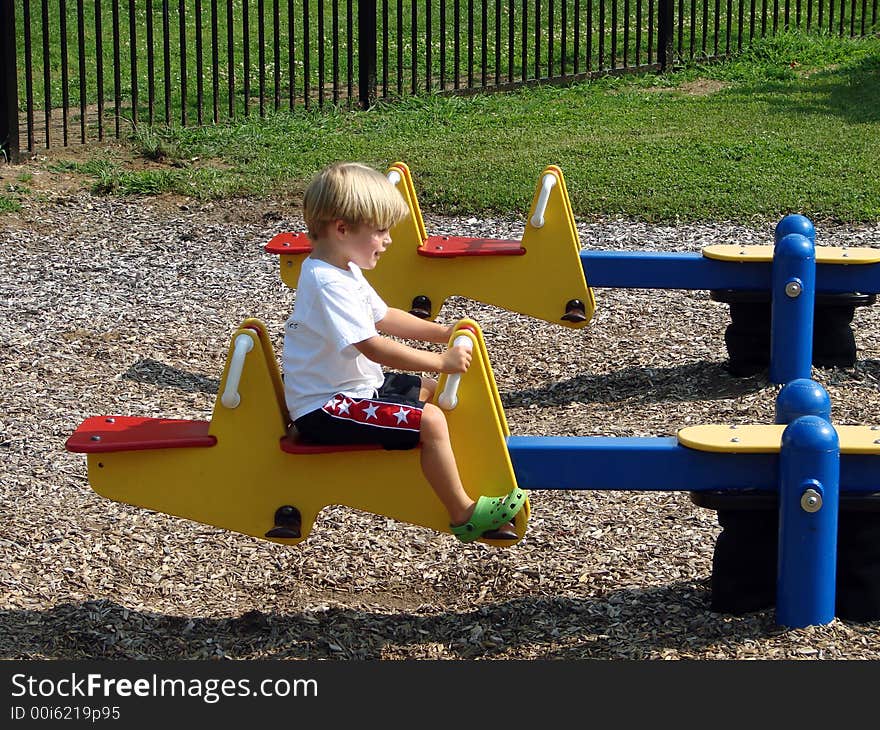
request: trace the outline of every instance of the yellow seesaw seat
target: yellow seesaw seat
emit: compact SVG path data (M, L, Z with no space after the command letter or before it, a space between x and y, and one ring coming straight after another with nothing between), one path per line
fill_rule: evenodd
M418 450L388 451L372 446L329 447L304 445L289 433L290 424L276 358L263 322L249 318L234 333L210 422L115 416L92 417L83 422L65 444L68 450L87 454L89 484L97 493L111 499L284 544L295 544L309 537L315 518L324 506L340 504L449 533L448 514L421 473ZM470 319L458 322L452 340L463 335L472 341L473 353L470 369L460 377L456 406L447 412L451 438L462 480L471 497L506 495L517 485L505 440L509 433L480 327ZM527 502L514 521L520 540L526 531L531 506ZM505 548L519 541L479 541ZM438 399L449 379L444 374L438 384Z
M580 259L580 243L562 170L552 165L545 168L538 181L522 241L511 240L441 236L428 236L409 169L404 162L394 162L387 171L408 204L410 215L391 230L392 243L374 270L363 273L389 306L427 317L434 317L448 297L458 295L574 329L585 326L595 311L595 298L586 281ZM292 289L297 286L302 261L312 249L305 233L281 233L272 238L264 250L280 255L282 280Z

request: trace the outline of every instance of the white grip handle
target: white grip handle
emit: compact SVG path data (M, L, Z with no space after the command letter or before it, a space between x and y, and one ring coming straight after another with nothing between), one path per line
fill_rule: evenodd
M458 401L457 393L462 374L461 373L449 374L443 390L438 398L438 405L444 410L452 410L457 407ZM460 346L465 346L468 350L472 349L472 340L468 337L464 335L460 335L453 340L453 347Z
M240 396L238 390L246 355L253 349L254 343L252 337L246 334L240 334L235 339L233 352L227 376L225 388L221 398L222 405L231 409L236 408L240 403Z
M391 169L387 174L387 179L395 186L401 181L402 177L400 173L397 169Z
M548 173L543 176L542 184L535 211L530 220L531 225L536 228L541 228L544 224L544 215L549 199L550 193L557 182L556 176L550 173Z

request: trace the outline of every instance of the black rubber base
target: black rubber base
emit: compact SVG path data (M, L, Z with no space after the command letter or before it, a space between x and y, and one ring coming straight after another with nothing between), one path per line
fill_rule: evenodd
M725 332L725 342L729 358L728 369L734 377L745 377L759 373L769 368L771 343L771 304L769 291L711 290L710 299L730 304L731 322ZM841 294L817 294L814 309L812 363L818 367L852 367L856 360L856 345L851 325L856 307L873 305L877 299L875 294L845 293Z
M745 496L727 493L693 492L691 500L699 506L717 510L719 525L723 528L717 539L713 556L710 610L735 615L772 608L776 600L776 577L778 545L778 501L775 493L755 493ZM845 495L841 498L838 525L836 592L836 616L843 620L861 623L880 620L880 493L855 496Z

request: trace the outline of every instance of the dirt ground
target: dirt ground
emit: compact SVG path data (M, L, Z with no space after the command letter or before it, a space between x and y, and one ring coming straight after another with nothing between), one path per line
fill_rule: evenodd
M271 235L303 226L291 200L233 200L205 203L179 198L112 198L89 195L77 177L49 173L41 161L0 169L4 187L31 173L21 212L0 216L0 287L5 328L0 338L0 514L0 654L1 658L458 659L878 659L878 623L837 620L823 626L787 630L776 625L772 607L738 616L710 611L713 544L720 530L714 512L693 505L685 482L672 491L531 491L532 515L525 540L510 549L461 544L449 535L343 507L324 510L308 540L297 546L280 545L104 499L89 488L83 455L66 452L63 443L85 417L104 414L209 419L231 334L246 316L265 321L277 353L294 294L280 281L277 259L262 250ZM597 289L597 312L587 329L572 331L461 297L449 299L438 318L447 323L467 315L481 323L512 435L673 437L681 426L702 423L771 423L777 389L763 374L737 379L728 374L724 337L729 312L704 291ZM717 242L769 243L775 222L720 222L684 227L609 220L577 224L584 248L692 251ZM880 423L880 330L875 307L855 310L858 361L853 368L814 369L813 377L830 392L835 423ZM522 220L428 217L429 232L512 238L522 235ZM818 226L820 243L880 247L880 226ZM669 476L645 473L646 483Z

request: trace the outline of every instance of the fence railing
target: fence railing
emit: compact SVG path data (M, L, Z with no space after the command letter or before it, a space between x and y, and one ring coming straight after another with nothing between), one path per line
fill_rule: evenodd
M696 59L711 59L736 53L753 40L791 28L854 36L864 35L877 26L877 0L407 0L0 0L0 151L12 159L23 151L122 136L138 125L203 125L285 109L339 106L367 108L378 100L424 93L474 93L542 83L566 83L598 75L665 68Z

